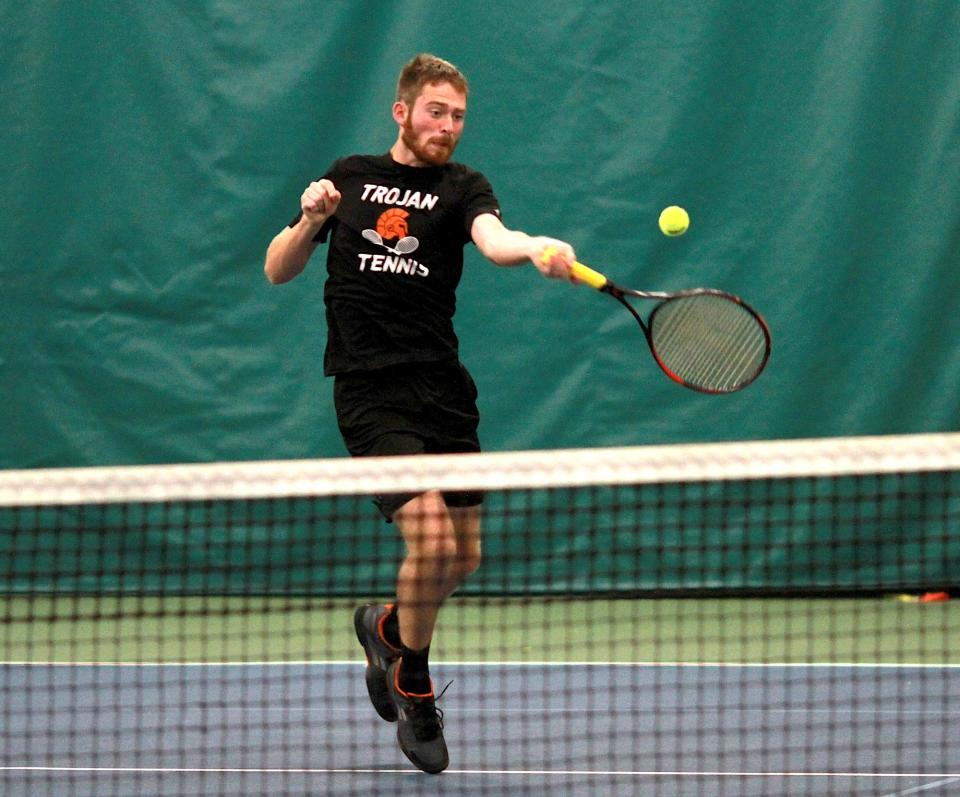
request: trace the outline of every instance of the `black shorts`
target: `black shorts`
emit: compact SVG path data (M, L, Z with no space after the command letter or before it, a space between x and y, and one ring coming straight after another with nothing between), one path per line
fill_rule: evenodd
M335 375L334 400L339 427L349 453L356 457L479 452L477 394L475 383L464 366L455 361L449 362L404 364L376 370L352 372ZM377 494L374 501L389 522L393 514L416 494ZM444 491L447 506L466 507L480 505L484 493L475 491Z

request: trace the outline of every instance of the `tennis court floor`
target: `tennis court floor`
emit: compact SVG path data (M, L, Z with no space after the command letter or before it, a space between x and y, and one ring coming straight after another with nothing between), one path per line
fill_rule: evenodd
M960 747L955 741L960 721L960 667L880 665L546 664L436 663L432 674L439 685L454 681L442 700L451 768L438 778L413 771L395 745L395 727L377 718L364 691L362 664L314 663L115 665L67 664L7 664L0 667L0 693L11 696L2 748L4 794L10 797L115 794L442 794L491 795L552 794L619 797L629 795L857 795L960 794Z

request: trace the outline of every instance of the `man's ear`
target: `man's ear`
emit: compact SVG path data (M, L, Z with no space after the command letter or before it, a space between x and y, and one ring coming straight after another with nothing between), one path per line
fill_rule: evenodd
M398 100L392 105L392 114L395 121L399 126L404 126L408 117L409 109L405 102Z

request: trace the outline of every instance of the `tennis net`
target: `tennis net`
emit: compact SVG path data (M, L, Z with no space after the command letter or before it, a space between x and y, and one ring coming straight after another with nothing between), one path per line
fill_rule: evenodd
M426 457L0 472L0 793L7 795L270 795L413 793L488 795L833 795L960 794L960 651L960 602L948 600L960 584L960 435L948 434ZM451 765L438 777L417 772L400 754L393 725L378 718L365 691L363 653L354 632L354 609L366 602L393 602L404 548L396 526L385 523L368 496L425 491L483 491L483 563L442 607L429 658L436 686L452 683L440 700Z

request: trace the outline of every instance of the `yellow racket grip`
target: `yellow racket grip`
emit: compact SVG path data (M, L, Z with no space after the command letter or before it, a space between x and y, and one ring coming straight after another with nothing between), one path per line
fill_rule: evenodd
M585 284L598 290L602 290L609 280L602 274L579 262L575 261L571 266L570 272L572 277ZM557 249L552 246L548 246L543 251L541 255L541 261L545 266L553 256L557 253Z
M602 274L579 262L574 262L571 267L571 275L579 281L597 290L601 290L606 286L608 279Z

